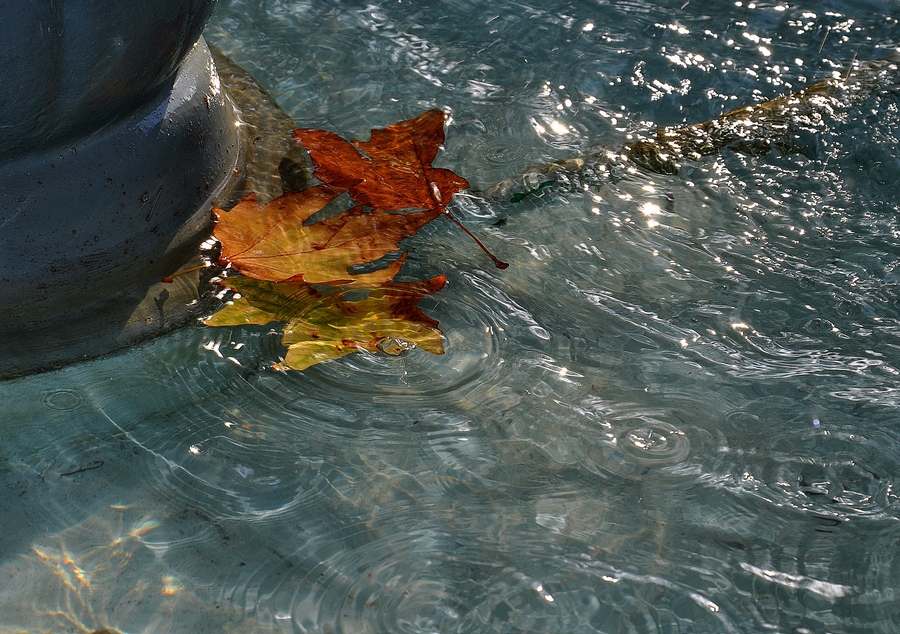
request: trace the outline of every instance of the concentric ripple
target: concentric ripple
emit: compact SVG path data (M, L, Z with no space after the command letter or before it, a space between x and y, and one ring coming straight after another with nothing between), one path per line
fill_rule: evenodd
M41 402L47 409L57 411L72 411L81 407L84 403L84 397L79 391L72 389L57 389L55 390L50 390L44 393L41 398Z
M443 296L433 308L423 301L422 308L439 321L445 340L445 354L435 355L414 349L397 355L372 354L364 352L355 353L332 363L326 363L312 368L308 374L337 391L349 391L377 396L380 401L412 396L425 398L459 391L472 384L490 382L501 359L501 347L504 339L502 321L497 319L497 310L483 300L458 288L442 290Z
M663 466L677 464L684 460L690 454L690 443L684 432L673 425L658 421L649 421L624 431L617 438L617 446L627 455L637 463L646 466Z
M605 562L585 557L570 558L558 547L525 540L514 546L497 544L489 551L478 545L479 536L415 527L401 535L357 533L352 548L328 552L325 542L313 536L304 548L273 565L258 568L243 579L241 600L259 598L254 608L302 632L370 633L399 632L406 634L443 633L565 632L582 633L620 630L636 617L668 628L690 614L684 632L736 631L726 615L718 614L725 601L718 604L703 594L721 591L712 581L700 591L654 575L627 572ZM520 525L514 532L520 538L531 528Z
M624 403L613 406L589 398L581 406L582 416L569 431L572 437L578 439L580 461L591 473L612 474L639 481L661 481L671 482L696 479L718 467L722 459L723 448L728 446L728 439L715 425L714 410L698 409L695 398L690 392L673 391L660 394L655 408Z
M324 568L334 571L347 571L362 570L364 574L336 577L326 573L323 583L330 586L328 594L322 598L326 614L339 615L336 624L339 632L396 632L404 634L417 634L423 632L451 632L456 630L465 607L453 587L440 577L441 544L428 534L418 535L413 531L402 538L404 555L398 557L400 536L395 536L364 546L352 554L341 554L322 563ZM342 584L342 578L350 582ZM327 605L334 601L339 605Z

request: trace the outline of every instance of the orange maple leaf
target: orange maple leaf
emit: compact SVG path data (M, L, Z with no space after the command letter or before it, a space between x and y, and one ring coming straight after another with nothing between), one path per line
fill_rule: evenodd
M378 284L392 279L402 266L404 255L383 270L361 275L351 274L348 267L375 262L388 254L399 251L398 241L414 234L419 228L439 215L438 209L409 213L392 213L379 209L365 211L359 205L337 215L307 225L308 220L345 191L325 184L297 192L288 193L261 207L257 204L255 195L251 194L229 211L214 209L217 222L213 233L222 245L220 261L231 265L244 275L266 281L302 281L321 284Z

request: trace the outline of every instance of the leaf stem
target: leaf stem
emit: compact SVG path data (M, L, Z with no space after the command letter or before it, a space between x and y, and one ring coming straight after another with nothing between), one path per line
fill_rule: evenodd
M203 264L198 266L193 267L179 271L169 276L163 277L160 282L167 283L172 283L174 279L185 274L202 269L207 268L207 265Z
M446 209L442 212L472 239L491 260L498 269L505 269L509 267L509 263L502 261L492 254L482 242Z

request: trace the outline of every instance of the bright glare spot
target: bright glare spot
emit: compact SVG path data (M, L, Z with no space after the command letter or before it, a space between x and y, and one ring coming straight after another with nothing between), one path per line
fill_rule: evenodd
M546 134L546 128L542 125L536 122L533 122L533 126L536 132L540 135Z
M531 585L535 591L539 593L544 600L550 603L554 602L555 600L552 595L545 591L541 583L536 582Z
M212 341L207 341L203 346L204 350L210 351L216 354L219 358L223 358L223 356L219 349L220 343Z
M735 322L731 324L731 327L736 330L744 330L749 328L750 327L746 324L742 322Z
M189 448L189 453L193 454L194 455L199 455L201 451L199 447L196 445L191 445Z
M647 227L650 228L655 228L659 226L659 222L653 219L649 219L647 222Z
M689 344L687 340L686 339L682 339L681 338L680 343L683 348L686 348Z
M600 215L600 209L597 207L592 207L591 210L592 213L596 215Z
M644 191L651 192L649 193L654 193L656 190L654 186L650 184L647 184L643 186Z
M140 537L161 526L161 522L153 519L148 519L141 522L134 527L131 532L131 536L136 537Z
M593 30L595 25L591 22L587 22L581 29L585 32L589 32Z
M771 51L768 47L760 46L759 49L760 53L764 56L767 57L771 56Z
M569 129L563 124L557 120L553 120L550 125L553 132L559 135L565 135L570 133Z
M668 29L676 32L681 35L685 35L691 32L685 27L681 25L675 23L665 24L657 23L655 26Z
M661 208L657 204L650 202L645 202L641 208L642 213L647 216L656 215L661 213Z
M565 377L568 373L568 369L564 367L560 367L558 371L558 375L561 377Z
M182 582L172 575L165 575L162 579L162 592L163 596L174 596L183 590L184 586Z

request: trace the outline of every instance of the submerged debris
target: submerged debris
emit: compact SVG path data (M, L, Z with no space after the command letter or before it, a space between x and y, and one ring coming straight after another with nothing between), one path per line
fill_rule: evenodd
M816 82L797 92L729 111L712 120L686 126L657 129L652 138L622 145L618 151L604 151L581 158L566 159L526 171L512 178L504 180L484 192L484 196L516 202L551 185L564 184L570 180L593 180L614 177L619 169L636 166L658 174L677 174L682 160L697 160L729 148L756 156L764 156L774 148L787 152L793 151L792 137L801 131L820 129L826 122L860 103L876 92L895 84L900 66L900 48L883 59L863 62L837 76Z

